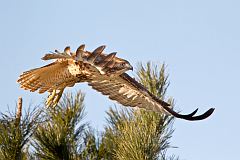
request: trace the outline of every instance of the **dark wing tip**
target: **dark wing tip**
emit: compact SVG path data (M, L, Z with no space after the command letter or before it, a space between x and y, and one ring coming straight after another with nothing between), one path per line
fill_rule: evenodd
M191 116L193 116L197 113L198 109L198 107L196 110L191 113L185 116L193 117Z
M93 53L102 53L103 51L106 47L106 45L101 45L103 46L100 46L93 51Z
M200 118L200 120L203 119L207 118L214 112L215 108L211 108L203 114L199 116L196 116Z
M113 52L108 55L112 55L113 57L116 56L117 52Z
M83 44L79 46L76 51L76 55L78 58L81 54L83 50L84 52L85 46L85 44Z
M204 113L200 115L194 116L197 112L198 110L198 108L191 113L189 114L183 115L185 114L180 114L176 112L167 106L166 105L162 105L162 107L172 115L177 118L183 119L186 120L193 121L202 120L207 118L213 113L215 109L213 108L211 108Z
M212 116L213 111L214 113L215 108L210 108L210 109L206 111L206 112L200 115L196 116L194 116L196 113L198 109L197 109L193 112L191 114L185 115L179 115L178 118L181 118L186 120L193 121L202 120L208 118L211 114Z
M110 61L116 56L117 52L113 52L109 54L102 60L106 61Z
M84 50L85 48L85 44L83 44L79 46L78 49L80 50Z
M95 63L95 61L99 55L101 55L106 46L105 45L101 45L103 46L100 46L93 51L91 55L87 58L87 60L93 63Z

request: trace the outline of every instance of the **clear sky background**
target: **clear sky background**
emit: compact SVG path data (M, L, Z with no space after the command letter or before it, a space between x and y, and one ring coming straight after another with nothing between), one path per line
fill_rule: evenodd
M171 140L171 144L180 148L173 149L169 152L179 155L181 159L190 160L216 160L237 159L239 154L240 134L239 118L240 108L239 104L240 94L240 1L236 0L168 0L130 1L126 0L116 1L64 1L56 0L26 1L0 0L0 51L1 58L0 71L1 75L0 82L0 108L1 112L6 112L8 104L13 111L18 96L22 96L26 109L29 104L40 104L48 94L41 95L19 89L19 85L15 82L21 72L47 64L39 59L47 52L56 49L62 50L65 46L69 45L75 50L80 44L85 43L88 50L92 50L103 44L107 45L106 52L118 51L118 56L128 60L134 66L139 62L146 62L150 60L157 63L165 62L168 66L167 70L170 75L171 84L168 91L168 95L174 97L176 101L176 108L184 113L189 113L199 106L202 113L210 107L216 107L214 114L206 120L197 122L192 122L176 119L174 125L175 131ZM86 93L85 103L87 114L86 120L90 121L92 125L101 130L105 122L105 113L114 103L84 84L77 84L71 91L81 90Z

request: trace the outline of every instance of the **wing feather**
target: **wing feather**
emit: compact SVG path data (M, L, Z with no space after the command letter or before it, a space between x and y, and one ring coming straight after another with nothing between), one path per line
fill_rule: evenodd
M148 91L144 86L139 83L134 79L129 76L128 74L124 73L119 76L110 77L105 75L98 76L98 77L93 80L88 82L89 85L94 89L100 92L104 95L106 95L111 99L116 101L125 106L144 108L148 110L150 110L158 112L163 112L169 115L172 115L178 118L186 119L191 121L204 119L208 117L213 113L214 109L212 108L207 111L203 114L198 116L193 116L196 114L197 110L189 114L185 115L180 114L171 109L169 104L159 99Z
M89 85L94 89L100 92L104 95L108 95L110 99L115 100L121 104L125 106L136 107L142 108L146 108L146 109L160 112L164 112L164 110L162 110L162 107L156 107L156 102L155 102L147 95L140 91L139 92L139 88L137 88L133 85L119 76L110 78L106 76L101 77L103 78L99 78L99 80L95 80L91 82L89 82Z

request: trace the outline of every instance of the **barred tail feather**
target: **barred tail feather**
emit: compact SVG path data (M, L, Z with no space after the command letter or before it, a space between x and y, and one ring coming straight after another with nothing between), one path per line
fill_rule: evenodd
M58 64L54 63L51 63L51 64L44 66L40 68L33 69L22 73L17 81L20 85L20 87L26 90L31 90L29 91L34 92L38 90L39 93L43 93L46 91L50 91L53 86L54 88L54 81L51 80L52 76L51 72L52 73Z
M26 90L31 90L29 91L33 92L40 88L41 84L42 85L40 81L39 80L41 74L39 72L40 69L35 69L27 72L25 72L21 75L20 76L17 82L20 84L20 87Z

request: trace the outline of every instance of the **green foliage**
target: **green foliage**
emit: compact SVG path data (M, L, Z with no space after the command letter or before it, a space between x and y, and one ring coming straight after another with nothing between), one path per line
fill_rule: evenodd
M108 155L109 159L116 159L123 160L127 159L136 160L145 160L164 159L166 151L170 146L168 141L171 136L173 131L171 127L173 119L163 114L153 112L140 109L126 109L116 110L111 109L107 112L108 116L107 120L109 125L105 129L105 133L103 137L102 141L105 151ZM155 65L152 70L151 63L147 63L147 68L145 69L141 63L140 67L137 72L137 79L155 95L159 98L163 99L165 96L167 88L169 84L167 79L168 77L165 73L165 65L162 65L160 69ZM172 101L170 98L169 100L170 104Z
M60 159L69 160L78 159L81 143L82 137L85 131L86 123L81 123L84 116L84 112L83 101L84 97L79 91L75 97L71 94L65 95L59 105L54 108L49 108L46 112L46 122L41 124L34 135L34 141L33 145L36 151L35 155L41 159L52 160Z
M98 134L83 120L84 116L84 96L80 91L76 95L70 94L66 94L62 97L62 101L55 107L51 107L32 111L28 110L23 116L17 113L2 114L0 121L0 159L12 159L23 160L27 159L46 160L110 160L114 159L121 160L170 160L179 159L173 156L168 157L166 153L170 146L169 141L173 132L172 126L173 122L173 118L160 113L157 113L140 109L132 109L123 107L120 109L110 109L107 113L107 124L102 133ZM160 99L165 100L167 89L169 85L168 76L165 72L165 65L157 66L149 62L145 65L139 64L136 79L141 83L152 93ZM173 100L169 97L168 102L173 105Z
M10 111L6 114L1 113L0 132L0 159L7 160L14 159L15 160L27 159L28 155L28 150L26 146L30 144L28 144L30 138L36 129L38 124L40 120L39 116L41 112L41 111L34 108L31 112L30 107L21 118L21 121L16 115L18 114L14 113L11 113Z
M104 152L102 155L101 150L100 148L99 150L100 140L98 135L95 135L95 131L89 128L88 131L87 129L83 138L84 139L83 146L84 146L82 151L81 152L80 158L82 159L91 160L99 160L103 158L106 159L102 156L106 154Z
M137 76L137 80L142 84L153 94L162 100L165 99L166 92L168 87L170 83L168 80L169 75L166 74L166 66L167 65L163 64L159 66L155 65L151 65L151 64L149 61L146 65L146 67L141 63L138 64Z

